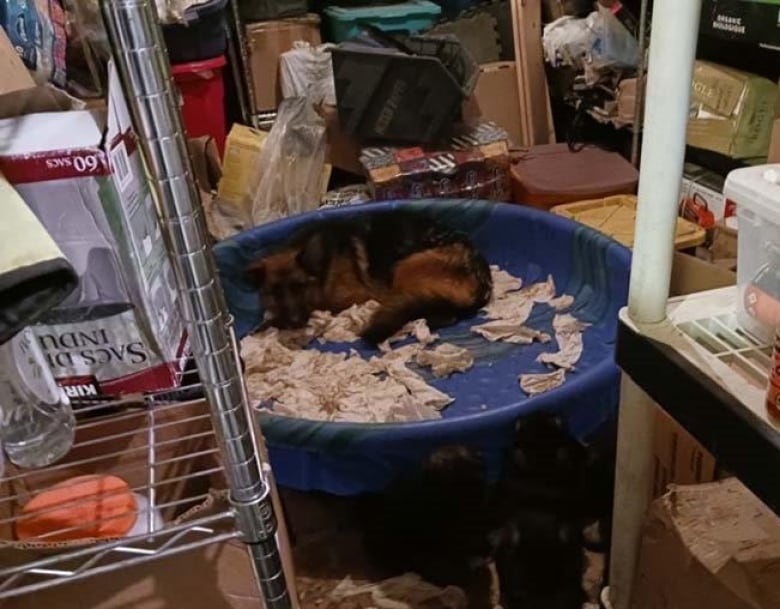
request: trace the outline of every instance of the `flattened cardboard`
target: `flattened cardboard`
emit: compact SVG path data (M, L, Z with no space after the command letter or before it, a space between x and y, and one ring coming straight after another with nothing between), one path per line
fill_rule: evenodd
M479 77L474 95L480 111L483 118L494 122L508 132L512 143L518 146L522 144L524 138L522 128L521 110L517 85L516 62L495 62L481 65Z
M0 74L3 76L0 79L0 95L34 87L35 83L32 77L14 48L4 29L0 26Z
M258 609L263 605L246 547L240 542L217 544L111 573L110 576L96 577L11 599L2 604L3 609L39 609L43 607L62 609Z
M293 48L295 41L305 41L314 46L321 44L320 27L320 18L316 15L309 15L305 17L273 21L265 21L246 25L246 36L248 47L250 69L252 77L251 85L254 93L255 107L256 112L268 111L277 108L282 96L279 75L280 56Z
M634 609L776 609L780 604L780 519L734 478L717 483L674 487L664 496L652 504L644 528L637 574L630 606Z

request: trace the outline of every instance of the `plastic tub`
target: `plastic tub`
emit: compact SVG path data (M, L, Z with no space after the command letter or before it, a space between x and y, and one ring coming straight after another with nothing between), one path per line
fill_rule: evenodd
M743 328L761 340L772 342L774 327L780 320L780 164L739 169L731 172L727 178L724 189L725 198L736 203L739 233L737 279L740 295L737 308L738 321Z
M227 28L226 15L227 0L210 0L202 4L190 7L184 13L185 24L163 25L163 34L170 61L174 64L211 59L225 54L227 46L226 26Z
M224 152L226 133L226 123L224 99L225 91L223 76L223 69L227 62L223 55L209 60L171 65L171 69L174 80L182 95L183 101L182 113L185 126L189 137L212 136L215 141L221 158Z
M545 371L544 366L535 361L539 353L553 345L521 346L486 342L470 333L471 319L440 331L442 340L468 348L477 360L471 372L429 382L456 398L439 420L410 423L378 424L338 423L305 420L259 413L276 479L280 485L306 491L316 490L345 495L381 490L393 479L412 473L435 448L462 443L482 451L492 476L499 472L505 450L511 446L516 418L538 411L558 412L576 438L587 439L616 414L620 374L613 357L618 313L627 300L630 251L600 233L562 217L526 207L473 200L430 199L358 205L321 210L256 227L217 244L214 253L224 293L239 339L252 332L264 317L256 290L246 282L246 265L313 219L373 213L400 206L430 214L454 229L466 232L492 264L498 264L528 284L552 275L560 292L573 296L572 314L591 324L584 333L585 350L576 371L562 387L528 399L518 388L517 376L520 371ZM530 324L552 331L552 312L540 310ZM365 356L373 351L354 344ZM321 346L327 350L344 346Z
M590 146L573 153L566 144L536 145L525 151L512 168L512 189L514 202L548 210L557 205L592 199L597 199L615 195L635 194L638 182L638 172L631 164L618 154Z
M402 3L378 6L356 7L330 6L325 9L328 36L330 41L339 42L351 39L359 34L363 25L368 23L388 32L403 33L418 33L433 26L441 13L441 7L427 0L411 0Z

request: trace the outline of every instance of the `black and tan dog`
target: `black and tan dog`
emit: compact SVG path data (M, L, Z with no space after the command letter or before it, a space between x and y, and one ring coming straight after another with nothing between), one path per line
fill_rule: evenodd
M363 334L363 339L375 344L389 338L410 321L424 317L432 328L445 326L475 315L490 299L493 286L488 263L466 236L452 231L422 214L403 210L394 210L342 219L330 219L312 223L293 236L284 246L256 261L249 268L250 279L258 288L268 325L284 328L304 327L313 311L322 310L338 313L353 305L375 300L381 304Z

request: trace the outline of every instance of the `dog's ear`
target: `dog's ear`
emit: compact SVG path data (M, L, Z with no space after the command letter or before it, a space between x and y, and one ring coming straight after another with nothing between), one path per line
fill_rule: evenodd
M297 264L309 275L318 279L324 279L328 269L332 252L330 240L323 233L318 233L313 235L304 243L296 257Z
M264 285L266 277L266 268L265 261L261 259L250 264L246 272L246 277L249 282L258 287L262 287Z

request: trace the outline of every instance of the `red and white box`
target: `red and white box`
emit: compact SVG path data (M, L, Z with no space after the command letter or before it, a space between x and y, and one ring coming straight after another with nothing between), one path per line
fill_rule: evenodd
M0 170L45 226L80 276L79 287L64 303L48 313L33 329L57 380L73 398L109 396L168 389L180 383L187 343L173 272L163 240L158 215L114 66L110 67L107 109L39 112L0 119ZM0 116L8 116L10 107L16 107L12 95L0 96Z

